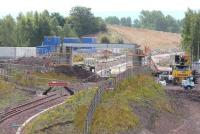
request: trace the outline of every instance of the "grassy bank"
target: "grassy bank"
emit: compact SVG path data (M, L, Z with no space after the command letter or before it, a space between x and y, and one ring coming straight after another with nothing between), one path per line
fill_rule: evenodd
M48 87L48 82L55 80L67 81L71 81L77 79L73 76L69 76L61 73L48 72L46 73L34 72L27 76L20 72L16 73L15 72L14 78L17 82L19 84L23 86L33 87L37 85L37 87L44 88Z
M25 127L24 132L24 134L64 134L68 133L71 134L75 134L82 133L81 129L76 129L80 127L82 128L82 124L84 121L86 117L87 110L91 100L93 97L95 93L96 89L90 89L88 90L84 90L72 96L66 100L65 104L61 105L56 108L41 115L35 119Z
M21 103L24 101L29 99L30 97L27 93L18 89L16 89L14 84L9 83L2 80L0 80L0 110L2 110L7 107L10 106L12 106L16 104Z
M156 84L151 76L138 76L122 81L116 90L112 91L106 91L103 95L101 103L97 108L93 120L91 130L91 134L101 134L132 133L141 128L146 126L144 122L142 117L146 117L150 120L146 124L153 124L158 115L162 112L166 112L170 113L174 111L173 110L170 105L167 97L164 90L160 85ZM82 133L84 125L85 118L87 113L89 104L95 93L94 89L82 91L74 96L67 100L65 104L40 116L26 126L24 133L27 134L53 134L57 133L62 134L70 133L75 134ZM146 111L147 114L144 114L140 111Z
M118 87L115 91L107 91L103 96L103 100L101 104L97 108L93 121L91 130L93 134L99 134L103 133L108 134L114 134L123 132L124 133L133 133L139 128L145 126L143 123L143 119L140 117L145 115L139 115L137 110L139 109L149 111L150 108L152 112L147 116L152 116L150 114L154 114L156 116L155 114L158 114L162 112L173 112L173 111L169 103L166 95L164 91L161 86L155 83L152 77L148 76L139 76L137 77L131 78L123 81ZM152 121L147 122L149 123L153 123L154 118Z

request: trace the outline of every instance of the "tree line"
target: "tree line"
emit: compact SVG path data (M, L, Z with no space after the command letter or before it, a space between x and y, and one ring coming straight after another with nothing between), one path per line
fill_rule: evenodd
M112 16L105 18L105 22L108 24L112 24L126 26L140 28L144 28L161 31L177 33L181 32L182 26L182 22L181 20L177 20L173 18L173 17L169 15L165 16L161 11L152 11L142 10L140 13L139 18L132 21L131 18L132 17L125 17L121 18L121 19L115 16Z
M115 25L119 25L131 27L132 25L132 21L131 17L122 17L121 19L115 16L110 16L105 18L105 22L108 24Z
M194 61L199 60L200 50L200 11L195 11L188 9L185 15L183 26L182 35L182 47L191 54L192 54L193 58Z
M79 37L84 35L96 33L100 31L105 31L106 29L106 25L103 19L99 17L95 17L90 8L82 7L73 7L70 11L70 13L68 17L64 17L58 13L50 13L46 10L40 13L36 12L29 12L25 14L21 13L15 18L14 18L10 15L8 15L0 19L0 46L35 46L40 45L42 41L44 36L54 36L54 35L62 37Z

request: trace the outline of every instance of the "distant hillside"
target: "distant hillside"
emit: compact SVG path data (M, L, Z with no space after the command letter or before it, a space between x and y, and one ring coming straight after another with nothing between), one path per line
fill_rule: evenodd
M180 34L165 32L151 30L145 29L134 28L126 27L122 26L108 25L108 32L106 33L101 33L97 35L98 40L100 41L100 38L105 35L109 36L110 39L111 37L111 42L115 42L119 39L117 38L121 38L127 43L135 43L142 46L142 47L147 46L148 46L152 49L157 49L157 48L161 49L176 48L180 47L181 41L181 36Z

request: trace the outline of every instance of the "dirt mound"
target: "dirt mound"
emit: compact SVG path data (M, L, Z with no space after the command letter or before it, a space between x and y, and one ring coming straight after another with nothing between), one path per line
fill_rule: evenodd
M43 57L45 58L31 57L21 57L23 58L19 58L14 61L13 60L14 64L17 64L28 65L37 66L49 66L51 64L51 60L47 58Z
M180 34L165 32L158 31L145 29L136 28L132 28L128 27L108 25L108 31L110 31L115 34L121 35L121 36L125 41L127 43L135 43L144 47L144 46L148 46L153 49L168 49L177 48L180 46L181 42L181 36Z

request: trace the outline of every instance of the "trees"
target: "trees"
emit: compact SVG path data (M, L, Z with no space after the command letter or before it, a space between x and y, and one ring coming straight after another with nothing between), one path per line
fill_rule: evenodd
M118 17L114 16L110 16L106 18L105 17L105 22L108 24L115 25L119 25L131 27L132 25L132 21L131 17L122 17L120 20Z
M193 11L189 9L188 10L185 14L185 19L184 17L183 24L182 37L182 46L186 51L191 52L192 55L194 60L199 60L200 50L200 12Z
M169 15L165 16L161 11L154 11L142 10L140 14L138 19L135 19L132 23L131 17L122 17L120 20L118 17L114 16L110 16L104 19L107 24L116 25L120 25L124 26L133 27L131 26L138 28L144 28L161 31L170 32L176 33L181 32L182 26L182 21L177 20L173 18L173 17Z
M105 26L104 22L100 19L95 17L91 12L91 10L90 8L82 7L77 6L77 7L72 8L70 12L69 21L69 22L72 27L76 32L79 36L86 35L86 34L90 34L98 32L101 30L105 30Z
M114 16L110 16L106 18L105 17L105 22L108 24L114 25L112 24L119 25L120 25L120 19L118 17Z
M72 8L70 17L66 18L65 18L58 13L50 13L46 10L40 13L36 12L28 12L25 14L20 13L16 18L16 20L9 15L0 20L0 46L37 46L41 44L43 40L44 36L52 36L71 37L75 37L87 34L91 34L100 31L104 31L106 30L106 26L104 20L103 20L99 17L95 17L91 12L89 8L83 7L74 7L76 8Z
M160 11L152 11L142 10L140 14L139 19L135 19L134 22L133 26L136 27L141 28L145 28L152 29L160 31L171 32L176 33L181 31L182 24L181 21L175 20L172 16L168 15L166 16Z
M11 15L9 15L5 17L1 20L0 21L0 46L15 46L16 44L16 37L15 33L16 23Z
M51 18L55 18L57 21L59 26L64 26L65 22L65 18L58 13L54 12L56 13L52 13L51 16Z
M125 18L127 17L122 17L121 20L121 22L120 22L122 26L126 26L131 27L132 25L132 21L130 17Z

